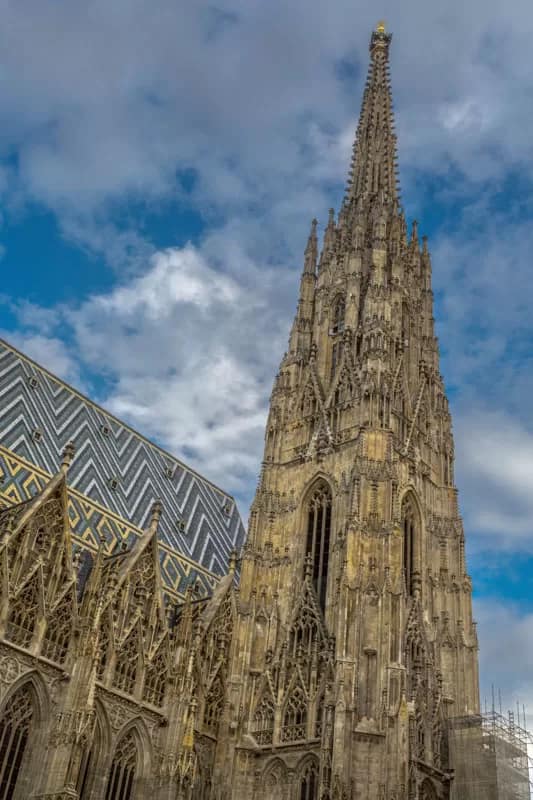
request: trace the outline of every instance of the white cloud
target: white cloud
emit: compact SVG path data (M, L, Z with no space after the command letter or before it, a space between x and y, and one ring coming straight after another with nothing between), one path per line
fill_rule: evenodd
M344 182L368 58L368 35L376 20L370 4L343 0L336 3L224 0L215 8L206 2L183 4L160 0L157 15L144 0L95 0L88 11L79 3L7 3L0 31L0 160L0 191L7 213L35 200L54 211L66 237L103 255L117 273L117 285L108 292L51 311L18 304L19 332L9 338L53 371L80 386L80 370L109 378L109 390L97 399L241 497L243 515L258 473L269 388L285 345L296 296L300 259L310 217L324 221ZM533 6L525 0L430 3L384 0L383 13L393 31L392 72L404 193L408 212L453 209L451 223L441 222L439 239L433 243L436 289L440 300L439 331L445 351L443 368L454 395L459 482L469 537L479 535L485 548L531 551L533 439L530 403L533 387L528 350L532 326L530 309L533 239L527 208L502 206L499 191L513 169L526 184L532 180L530 42L533 31ZM157 251L141 231L127 228L128 204L133 200L152 210L169 197L200 212L207 226L200 245ZM508 610L492 610L498 621L491 641L488 611L483 653L486 672L498 657L497 636L504 635L509 648L518 646L532 622ZM339 80L339 62L353 64L354 80ZM192 177L190 190L183 189L179 179L183 170ZM436 198L425 191L425 183L439 181ZM464 210L464 204L472 193L478 200Z
M141 276L130 276L108 293L93 296L75 307L63 305L52 311L22 304L13 308L25 333L15 340L22 349L62 376L79 383L74 364L87 375L106 376L109 388L98 399L110 410L171 449L178 456L249 503L259 465L270 386L287 339L287 308L279 302L278 290L287 295L286 282L297 283L296 275L280 275L266 264L255 265L238 248L234 240L220 232L201 250L189 245L155 253ZM61 337L68 336L70 344L68 351ZM46 336L33 332L46 329Z
M115 313L124 318L134 315L144 315L163 324L166 317L180 304L189 304L205 310L215 303L234 305L239 300L239 288L229 277L217 273L209 267L193 247L190 245L179 251L171 249L153 256L149 270L130 284L116 289L109 295L95 298L92 303L106 315Z
M217 360L246 375L245 386L262 387L264 408L272 374L283 350L297 287L296 272L310 217L324 221L332 201L338 205L368 61L368 35L376 21L372 8L362 2L267 4L225 0L215 8L205 1L179 8L172 0L161 0L156 16L144 1L95 1L89 15L77 4L31 2L6 6L0 36L0 156L8 159L0 173L0 189L8 209L29 199L45 204L57 214L65 235L98 251L119 271L118 288L61 312L76 332L81 362L112 378L118 404L140 418L141 381L164 380L166 394L186 366L190 374L214 374L206 349L217 347ZM519 411L517 422L528 430L526 400L533 388L524 368L505 359L510 344L522 344L531 329L529 307L531 226L515 221L520 209L491 210L490 201L511 168L519 169L522 181L532 179L529 41L533 32L533 7L524 0L452 2L445 7L411 0L401 5L386 0L382 11L394 35L391 60L401 163L409 210L426 200L415 182L437 177L444 181L438 199L447 207L482 181L484 198L442 232L434 247L435 285L443 294L441 332L447 354L443 369L450 384L462 388L457 417L469 420L466 409ZM150 207L171 196L201 212L208 226L200 247L159 252L138 232L119 224L120 213L132 198ZM499 530L502 515L491 506L473 517L490 530ZM194 178L188 193L179 184L182 169ZM509 519L509 527L521 528L524 517ZM193 390L174 383L184 398ZM38 332L50 336L44 319ZM478 498L485 497L480 472ZM491 455L504 445L492 442Z
M197 177L186 203L195 203L204 215L263 217L273 237L287 238L286 225L324 213L331 202L328 184L342 182L368 58L368 35L376 20L369 4L340 1L331 7L318 3L249 3L227 0L215 7L202 0L185 9L170 0L161 0L156 16L145 2L115 0L112 8L102 0L92 3L90 16L77 4L31 2L6 6L0 36L0 156L10 157L9 178L0 184L9 205L13 198L39 200L57 213L65 232L109 254L109 240L120 235L105 217L131 196L149 203L180 192L175 174L190 169ZM411 0L401 6L388 0L382 8L394 33L392 71L399 126L401 164L410 185L413 171L447 174L452 166L467 180L500 179L512 165L531 175L531 153L528 48L524 46L533 32L533 9L522 0L507 3L453 0L446 8ZM356 78L340 81L338 63L354 63ZM102 230L94 229L95 214Z
M476 600L474 607L478 625L480 648L481 706L490 710L492 703L492 685L495 689L496 710L499 711L499 690L502 698L502 710L505 715L509 709L516 713L516 703L526 707L526 717L528 729L533 730L533 614L523 612L511 602L506 603L492 600Z
M81 374L81 366L65 343L54 335L47 336L38 333L24 332L1 331L0 336L8 340L26 355L35 360L38 364L43 365L53 373L64 380L73 384L83 392L84 384Z
M533 433L525 428L518 420L507 417L503 412L479 411L458 416L456 424L456 439L460 472L461 499L466 513L467 531L478 536L476 546L484 550L493 549L533 551Z

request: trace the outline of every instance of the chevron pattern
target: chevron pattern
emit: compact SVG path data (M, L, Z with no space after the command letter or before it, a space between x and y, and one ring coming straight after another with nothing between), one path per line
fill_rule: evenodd
M161 538L170 553L177 553L217 575L225 574L230 552L243 544L245 531L233 498L78 392L0 339L0 446L29 466L25 479L30 491L40 469L49 474L57 472L65 443L73 440L77 453L69 470L69 486L79 497L99 508L106 518L116 518L136 535L146 526L153 500L161 499L164 512L160 522ZM27 491L19 482L10 483L12 493ZM122 533L114 537L124 541ZM97 530L87 522L89 530Z
M134 546L137 539L143 535L143 531L105 509L69 487L68 494L68 510L75 547L90 551L94 553L103 541L107 554L111 553L118 545L125 543L129 546ZM18 504L36 495L50 479L51 475L38 469L7 449L0 446L0 507ZM217 577L161 542L160 547L160 560L165 592L174 599L182 599L189 583L194 584L200 597L211 594L217 581Z

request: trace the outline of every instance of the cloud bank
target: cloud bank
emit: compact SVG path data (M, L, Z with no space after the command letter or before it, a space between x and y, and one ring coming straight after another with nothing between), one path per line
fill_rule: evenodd
M21 348L239 496L245 515L259 469L264 423L272 379L284 349L295 304L301 258L310 218L325 222L329 205L339 206L367 66L369 33L377 21L367 3L342 0L333 4L247 0L186 4L160 0L156 11L146 0L41 3L3 3L0 36L0 186L4 231L41 208L53 214L62 236L112 273L108 286L95 288L80 275L77 301L29 304L19 297L3 296L5 335ZM533 507L532 322L529 306L533 281L531 47L533 7L524 0L433 3L384 1L379 10L393 32L392 69L404 203L409 216L419 217L433 252L437 323L455 425L458 482L473 566L531 557ZM499 636L505 636L509 652L529 641L530 616L501 597L512 591L509 583L490 589L495 596L478 607L484 639L484 665L496 670ZM171 221L185 211L195 216L198 229L194 236ZM149 220L163 219L168 247L161 246ZM512 665L497 679L510 687Z

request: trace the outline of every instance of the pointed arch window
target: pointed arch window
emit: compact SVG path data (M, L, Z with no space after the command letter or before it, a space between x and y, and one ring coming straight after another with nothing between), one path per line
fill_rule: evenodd
M33 552L33 556L47 556L52 545L51 526L46 524L38 524L34 525Z
M345 301L343 297L338 297L333 304L333 312L331 330L331 335L336 335L342 333L345 327Z
M106 789L105 800L129 800L133 797L134 783L137 776L138 766L138 754L136 742L133 732L130 732L119 742L114 753L109 775Z
M332 502L330 490L326 483L321 482L312 493L307 506L307 531L306 552L312 563L312 579L322 610L325 610L327 586L327 580L331 527Z
M432 730L432 745L433 761L434 765L437 769L441 769L443 762L443 741L444 739L441 721L437 710L437 715L433 723Z
M195 749L196 763L196 771L194 784L192 790L191 800L204 800L207 798L211 797L211 790L212 784L210 774L211 770L202 758L199 751Z
M311 384L307 384L303 396L301 404L301 412L304 417L310 417L316 415L317 405L316 396L313 388Z
M139 656L138 639L134 632L128 638L119 651L115 667L114 680L114 686L129 694L134 694L138 668Z
M334 343L332 348L331 367L330 377L333 379L336 373L339 363L340 363L343 346L343 342L341 340Z
M315 761L311 761L305 766L300 779L300 783L298 800L317 800L318 796L318 767Z
M413 590L413 575L415 570L418 520L417 512L412 498L408 496L404 500L402 507L403 558L403 572L406 590L408 596L412 596Z
M29 648L32 642L38 610L38 595L36 582L34 577L26 586L17 597L12 599L7 625L6 635L8 639L19 646Z
M309 608L303 607L292 627L289 642L289 654L295 659L298 655L300 650L304 656L310 657L315 643L319 634L317 622L315 615Z
M159 707L163 705L165 695L166 681L168 666L166 655L162 645L154 656L146 666L145 679L143 693L143 699L152 704Z
M91 790L95 774L95 769L100 755L102 743L102 730L100 722L97 715L95 722L92 742L88 745L83 753L76 788L80 800L88 800L91 794Z
M64 663L67 656L72 628L72 621L73 609L72 600L69 594L51 613L44 636L42 648L42 654L47 658L60 664Z
M287 742L303 740L307 738L307 701L304 693L301 687L297 686L293 691L286 702L283 715L283 723L281 731L281 741Z
M98 680L102 681L104 677L107 665L109 660L110 642L109 624L107 618L104 618L101 625L98 646L99 653L96 671L96 676Z
M410 633L407 639L406 646L407 678L408 699L413 700L417 685L417 673L420 674L424 666L424 651L418 635L414 635Z
M273 700L267 696L263 696L255 711L253 725L253 734L259 745L271 745L273 740L274 720L275 710Z
M268 769L267 773L260 777L260 789L258 797L262 800L281 800L286 797L286 773L284 767L278 762Z
M7 704L0 719L0 800L9 800L13 798L22 763L28 742L34 710L30 686L24 686L13 695Z
M217 674L210 688L206 698L204 714L204 726L212 732L216 732L221 715L223 706L224 696L223 684L219 673Z
M324 717L325 713L324 696L322 693L317 699L316 706L315 734L315 738L321 738L323 730Z

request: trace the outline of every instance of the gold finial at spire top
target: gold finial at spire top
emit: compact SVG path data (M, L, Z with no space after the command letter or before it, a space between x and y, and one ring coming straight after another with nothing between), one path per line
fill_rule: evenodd
M386 27L385 22L384 20L380 20L377 24L376 28L376 32L379 33L385 33L386 31Z

